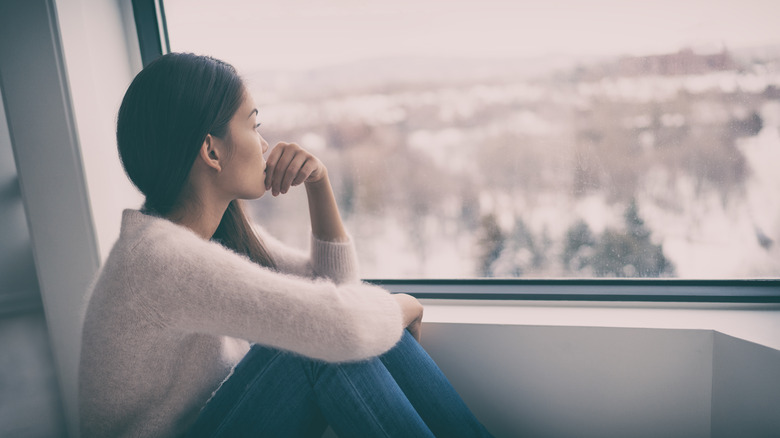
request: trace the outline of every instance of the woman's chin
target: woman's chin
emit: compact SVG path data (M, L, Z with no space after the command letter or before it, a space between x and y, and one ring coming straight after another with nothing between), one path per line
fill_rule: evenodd
M253 200L258 199L264 196L267 191L266 191L264 185L260 190L248 193L246 193L242 196L240 196L240 199L247 200Z

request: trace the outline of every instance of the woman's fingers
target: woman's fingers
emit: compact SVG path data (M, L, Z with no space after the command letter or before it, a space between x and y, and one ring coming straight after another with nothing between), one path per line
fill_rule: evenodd
M266 186L268 190L271 190L273 196L277 196L281 191L282 181L289 166L296 154L297 144L279 143L271 152L267 161Z
M314 172L318 166L313 157L306 159L295 177L291 182L291 186L295 186L299 185L308 179L310 175Z
M417 320L413 323L407 327L407 328L412 336L418 341L418 344L421 340L422 319L418 320Z
M392 295L392 296L398 303L401 309L403 320L403 325L419 342L421 335L422 322L424 309L417 299L407 294L400 293Z
M279 188L280 193L285 194L293 183L298 178L307 159L306 154L302 151L298 151L290 162L281 181Z
M280 158L284 150L285 143L278 143L271 151L266 161L266 173L265 182L266 190L272 190L273 179L277 169L277 165Z
M321 162L314 156L294 143L279 143L271 150L266 163L266 176L265 181L266 189L271 191L273 196L280 194L285 194L291 186L296 186L308 180L311 176L315 176L324 172Z

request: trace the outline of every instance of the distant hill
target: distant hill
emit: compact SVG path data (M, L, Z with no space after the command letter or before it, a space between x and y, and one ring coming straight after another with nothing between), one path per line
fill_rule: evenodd
M384 91L392 91L397 88L410 89L430 89L432 84L436 87L483 82L511 82L543 78L557 72L575 80L591 80L606 76L676 75L697 74L723 70L733 70L759 61L780 60L780 45L737 49L720 48L717 52L685 48L673 53L654 54L643 56L591 56L563 54L554 54L529 58L475 58L402 56L368 59L302 71L258 71L245 74L251 85L271 91L276 94L303 99L337 95Z
M330 95L345 92L351 93L385 88L392 89L397 86L407 87L411 84L429 85L433 83L438 86L489 81L522 80L545 75L550 72L570 69L580 62L595 62L593 58L577 57L566 55L550 55L540 57L517 59L429 57L417 56L368 59L364 60L299 72L282 72L262 71L245 74L251 82L270 83L280 92L306 96Z

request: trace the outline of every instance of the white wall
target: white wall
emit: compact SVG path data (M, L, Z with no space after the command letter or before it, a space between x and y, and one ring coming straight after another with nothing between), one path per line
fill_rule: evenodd
M34 303L39 305L40 300L29 232L27 226L16 167L2 99L2 90L0 90L0 225L0 249L0 280L0 314L13 311L20 307Z
M712 330L780 350L780 303L739 303L631 302L565 301L449 300L421 300L425 305L425 320L429 322L446 323L465 323L513 325L535 325L636 328L689 329ZM517 291L523 291L523 287L517 287ZM487 293L490 289L482 289Z
M13 146L43 304L66 415L71 436L78 436L77 377L83 309L87 290L100 262L118 233L121 209L138 198L120 168L114 138L114 120L119 101L137 66L131 65L139 54L133 52L132 17L128 28L125 19L130 1L78 0L4 0L0 5L0 77L11 142Z
M140 207L141 197L124 174L117 153L115 135L116 115L126 88L141 66L130 0L55 0L61 39L61 44L72 100L72 113L78 136L99 258L104 260L118 236L122 209L130 207ZM73 294L71 299L79 301L78 313L71 308L55 309L51 312L67 312L77 329L67 331L68 362L77 364L80 351L80 334L87 288ZM71 436L77 436L77 393L75 384L66 384L63 395ZM60 373L67 382L76 381L78 367L68 367Z
M498 438L518 436L551 437L567 436L590 437L683 436L687 437L770 436L780 429L780 373L780 304L562 302L451 300L423 300L425 307L422 343L475 413Z
M620 329L616 328L435 323L424 326L422 344L444 372L475 414L497 438L524 436L537 438L570 437L593 438L710 437L710 411L712 388L712 332L705 330Z
M81 301L99 261L78 143L78 134L74 123L66 71L62 58L56 13L52 0L4 0L0 5L0 84L2 88L8 126L16 162L41 295L67 419L75 420L77 414L76 409L77 372L81 331L80 310ZM70 424L72 433L76 436L76 421Z
M780 351L716 332L714 337L713 384L712 423L712 437L718 438L741 437L780 437Z
M64 56L72 98L74 117L78 131L89 196L101 258L105 259L111 246L118 236L121 213L124 208L139 208L143 198L126 177L118 157L115 138L116 116L124 93L134 76L142 67L130 0L56 0L56 4Z

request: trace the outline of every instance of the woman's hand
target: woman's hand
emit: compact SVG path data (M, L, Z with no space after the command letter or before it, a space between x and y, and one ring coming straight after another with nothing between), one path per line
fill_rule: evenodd
M311 183L319 181L327 175L327 170L319 159L295 143L279 142L271 151L266 161L266 173L265 182L266 190L270 190L273 196L287 193L290 187L299 185L304 182Z
M265 187L275 196L287 193L290 187L306 183L306 188L313 235L320 240L344 242L349 240L343 225L328 177L327 169L319 159L295 143L279 142L270 152L266 161Z
M419 342L421 338L421 326L423 314L423 307L417 299L407 294L394 294L392 295L397 301L402 309L404 327L408 329L415 339Z

